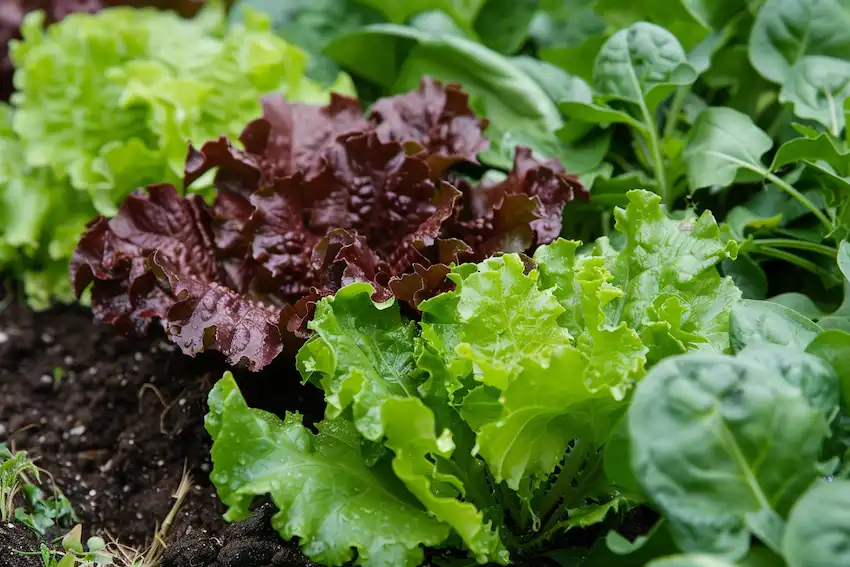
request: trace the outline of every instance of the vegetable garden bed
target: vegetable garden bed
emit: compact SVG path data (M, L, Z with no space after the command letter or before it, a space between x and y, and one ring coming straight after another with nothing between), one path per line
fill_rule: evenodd
M0 11L0 222L0 330L0 567L348 567L455 567L511 565L530 567L836 567L850 565L850 98L850 0L522 0L180 0L9 0Z
M23 306L12 306L0 314L0 412L3 437L30 451L40 466L51 473L67 497L73 502L79 518L92 532L113 534L127 544L142 547L173 506L172 496L181 481L185 466L194 480L190 492L171 526L171 541L185 540L187 536L218 535L223 527L220 516L224 512L208 479L210 438L203 429L207 390L226 366L214 357L188 359L162 337L140 342L117 336L109 329L92 323L90 313L82 309L58 309L35 314ZM320 399L291 380L289 391L274 378L290 370L283 363L252 377L245 391L261 407L264 400L288 400L292 407L320 413ZM3 561L9 561L9 549L31 550L37 539L27 530L22 534L8 531L0 534ZM19 558L20 565L41 565L36 558ZM284 405L269 410L286 411ZM285 543L273 532L281 546Z

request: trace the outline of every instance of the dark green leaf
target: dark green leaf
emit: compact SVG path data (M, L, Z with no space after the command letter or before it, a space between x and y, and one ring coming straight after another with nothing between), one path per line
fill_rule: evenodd
M793 509L789 518L783 548L789 567L821 567L845 565L850 564L850 533L847 528L850 524L850 483L846 480L835 480L831 482L821 481L815 484L800 500Z
M808 56L800 59L794 64L786 81L783 85L779 97L780 101L791 103L796 116L805 119L813 120L823 125L835 136L839 136L845 127L844 103L850 96L850 62L830 57L816 56Z
M741 290L743 299L751 299L762 300L766 298L768 287L767 276L758 263L753 260L747 255L743 254L739 254L736 260L724 260L721 264L721 271L726 275L732 278L735 284Z
M654 112L660 102L678 86L692 84L696 78L696 70L691 66L681 45L675 36L662 27L645 22L639 22L614 34L602 47L594 64L594 84L598 92L608 98L620 100L638 105L644 114Z
M738 352L747 347L768 344L784 346L801 351L823 330L809 319L786 307L774 302L751 300L743 300L733 306L730 324L730 340L733 351Z
M835 329L827 329L820 334L806 347L806 352L814 354L827 361L833 368L841 381L844 407L850 410L850 333Z
M817 161L823 161L830 165L842 176L850 175L850 152L841 141L834 138L826 133L821 133L814 137L801 137L792 139L780 146L775 155L770 170L775 170L786 165L792 164L802 161L812 164Z
M736 357L695 353L669 359L654 367L638 385L628 415L632 446L632 461L636 476L650 498L670 522L674 538L682 551L710 553L734 559L743 558L749 549L752 526L748 518L760 512L771 513L795 498L818 475L817 460L828 431L826 414L812 405L803 391L761 361L748 358L746 352ZM835 375L817 375L812 379L820 383L808 391L837 390ZM808 364L808 354L789 353L803 364Z
M497 52L509 55L517 52L527 38L530 31L530 25L539 4L539 0L489 0L482 9L474 25L475 29L483 44Z
M850 4L845 0L767 0L758 12L753 26L749 44L750 59L758 72L766 78L776 83L784 84L791 74L792 67L800 58L810 55L821 55L850 60Z
M747 170L762 174L768 173L760 158L774 145L772 139L752 122L751 118L733 109L721 107L714 107L706 110L699 116L689 135L684 157L688 170L688 178L692 189L714 186L728 187L733 184L740 170Z

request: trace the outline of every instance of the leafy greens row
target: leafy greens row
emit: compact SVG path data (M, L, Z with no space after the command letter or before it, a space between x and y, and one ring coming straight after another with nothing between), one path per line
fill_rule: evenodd
M842 25L850 20L850 7L844 1L818 0L624 2L617 0L526 1L416 2L399 14L393 2L350 0L293 3L282 8L256 0L243 2L270 10L277 32L314 53L325 70L310 69L317 74L341 68L352 74L364 93L408 90L423 73L462 84L491 121L489 134L495 143L481 158L494 167L508 168L514 143L521 142L543 155L556 156L595 193L592 203L571 209L565 220L565 234L592 239L610 230L611 206L626 206L625 192L642 187L662 195L671 210L690 204L711 209L743 244L740 259L723 266L749 297L761 299L783 292L798 292L801 279L821 309L834 310L840 302L844 280L834 263L840 242L847 236L847 147L844 109L850 54ZM799 306L806 300L793 296L779 298Z
M456 288L420 303L421 322L408 320L395 301L374 302L372 285L354 282L319 302L311 327L316 333L298 352L297 363L304 380L322 388L328 407L315 433L294 413L282 418L249 407L229 373L211 391L206 427L212 437L213 479L231 521L244 517L255 497L268 493L280 510L272 523L284 538L298 537L306 555L325 565L420 565L424 546L465 550L475 562L596 566L617 565L753 567L764 565L802 567L843 564L849 559L845 507L850 498L847 421L850 396L850 333L825 329L781 304L741 298L741 291L716 267L739 252L736 242L723 234L710 213L675 220L666 217L657 194L631 190L627 209L615 209L617 238L603 237L589 247L561 239L538 248L532 260L511 253L455 267L449 276ZM624 513L642 502L662 515L649 532L630 542L616 531ZM564 533L598 524L612 530L588 547L561 547ZM445 565L470 564L449 556Z

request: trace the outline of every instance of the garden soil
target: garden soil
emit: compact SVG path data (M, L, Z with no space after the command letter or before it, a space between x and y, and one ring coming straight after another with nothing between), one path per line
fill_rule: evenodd
M172 495L180 483L184 468L193 477L192 487L170 528L168 542L179 541L189 534L199 541L222 530L222 507L209 480L211 442L203 426L208 391L227 367L216 354L192 358L184 355L161 335L145 340L124 338L108 327L92 324L90 311L82 308L60 308L38 314L14 304L0 312L0 440L37 458L37 464L54 476L57 484L75 506L87 536L93 534L118 537L123 544L141 547L150 541L158 523L165 519L174 502ZM302 386L291 362L282 361L257 374L234 372L249 404L280 414L297 406L308 420L321 417L323 402L319 391L311 386ZM0 531L0 567L20 567L3 554L4 549L22 542ZM266 400L281 400L281 406L269 407ZM267 534L277 545L282 541L276 534ZM236 562L249 567L253 561ZM307 564L302 561L285 564Z

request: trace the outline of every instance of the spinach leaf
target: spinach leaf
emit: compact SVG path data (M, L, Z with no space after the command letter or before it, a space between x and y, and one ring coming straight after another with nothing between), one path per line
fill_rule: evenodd
M673 195L668 179L661 138L655 116L659 104L674 91L677 86L690 85L696 80L697 74L676 37L664 28L647 22L639 22L612 35L601 48L594 63L593 82L598 95L591 101L565 101L560 106L562 112L577 119L602 124L620 123L629 124L648 146L648 157L662 198L668 205Z
M749 58L756 70L764 77L776 83L784 84L790 78L794 64L802 57L810 55L822 55L850 60L850 0L767 0L758 11L751 33L749 44Z
M850 483L846 480L836 480L832 482L818 482L800 499L791 512L783 542L784 555L789 567L821 567L850 564L850 498Z
M714 186L727 187L733 184L741 170L754 172L765 177L769 172L762 162L762 156L773 147L773 140L753 123L752 119L746 115L730 108L712 107L701 113L689 134L684 156L688 172L688 179L692 189Z
M753 533L776 545L781 538L782 515L818 473L817 459L828 430L827 416L806 397L806 392L744 352L737 357L695 353L669 359L654 367L637 387L628 415L628 426L632 439L632 465L638 481L669 523L678 546L686 552L711 553L734 560L746 556ZM835 374L819 374L810 378L819 382L818 391L838 391ZM810 363L809 355L801 353L785 361L802 365Z
M785 346L802 351L822 330L817 324L789 308L774 302L751 300L742 300L733 307L730 324L730 341L733 351L738 352L749 346L768 344Z
M846 123L843 110L845 101L850 97L850 61L822 56L808 56L798 60L791 69L790 73L780 92L779 101L792 103L794 111L797 117L816 121L825 126L836 137L840 135Z

